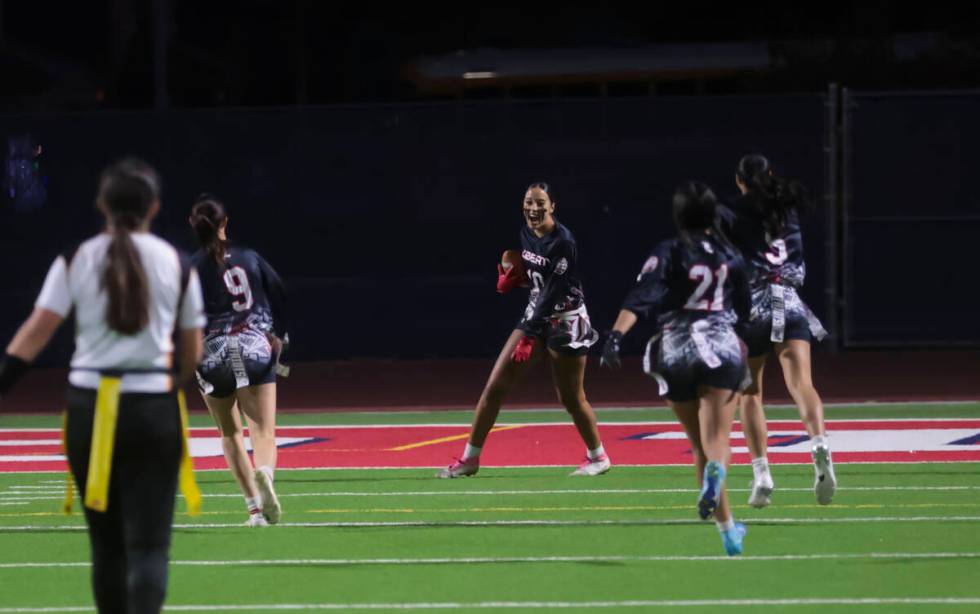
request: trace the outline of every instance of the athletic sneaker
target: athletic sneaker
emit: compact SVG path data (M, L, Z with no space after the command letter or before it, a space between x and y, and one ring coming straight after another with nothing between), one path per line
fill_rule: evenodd
M698 512L701 519L705 520L711 518L714 514L720 500L720 494L725 480L726 472L723 466L717 461L709 461L705 466L702 489L698 501Z
M812 450L812 454L815 471L815 477L814 490L818 504L825 505L830 504L835 493L837 485L829 448L825 446L814 446Z
M740 555L743 550L743 542L747 529L743 523L739 522L735 522L733 528L721 533L722 540L726 553L730 556Z
M248 520L244 523L246 527L265 527L270 526L264 515L260 513L255 514L251 514Z
M468 459L458 459L453 463L447 467L439 471L435 476L439 478L454 478L475 475L479 469L479 457Z
M748 503L752 508L763 508L770 505L770 496L774 489L774 484L771 475L767 473L756 478L750 483L751 491Z
M582 464L573 472L569 475L574 476L595 476L603 474L609 471L611 467L611 462L606 454L601 454L598 458L594 459L586 458Z
M273 483L272 479L269 475L262 467L255 471L255 481L262 503L262 511L269 524L275 524L279 522L281 514L281 506L273 488Z

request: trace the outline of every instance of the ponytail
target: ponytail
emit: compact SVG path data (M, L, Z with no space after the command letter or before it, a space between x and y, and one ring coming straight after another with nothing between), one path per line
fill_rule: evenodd
M150 312L148 279L138 251L131 234L143 225L159 200L159 177L152 167L139 159L126 158L106 168L102 173L97 201L97 206L106 216L112 236L106 255L106 266L100 283L108 296L106 319L110 328L123 335L135 335L149 324Z
M222 224L227 218L223 204L219 200L208 194L201 194L194 203L189 220L201 247L206 250L219 266L223 266L227 250L227 241L219 237L219 230Z
M107 251L107 264L101 281L108 295L108 304L106 316L110 328L124 335L135 335L149 324L149 293L147 277L141 261L139 253L131 236L131 228L116 222L113 226L113 235Z
M745 197L761 215L768 231L775 233L783 228L792 212L812 209L812 204L808 190L799 181L778 177L773 174L768 159L760 154L751 154L741 158L735 175L748 187Z

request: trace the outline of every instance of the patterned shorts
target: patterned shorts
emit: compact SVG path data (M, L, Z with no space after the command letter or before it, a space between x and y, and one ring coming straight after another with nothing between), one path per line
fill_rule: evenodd
M275 365L276 361L269 340L264 332L249 328L245 328L239 332L228 334L218 334L207 337L204 342L204 357L196 372L201 391L209 396L224 398L232 395L239 388L275 382Z
M827 334L820 321L800 298L794 287L772 284L766 284L753 289L751 319L741 332L748 347L748 357L756 357L766 355L772 351L774 344L793 339L809 341L822 340Z
M744 389L751 381L741 343L730 323L717 319L701 319L679 326L668 327L648 344L643 369L660 383L660 393L676 403L698 399L698 387L705 386L736 391Z

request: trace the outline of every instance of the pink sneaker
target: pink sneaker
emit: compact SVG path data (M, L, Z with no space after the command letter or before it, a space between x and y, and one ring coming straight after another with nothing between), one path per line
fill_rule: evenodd
M436 477L443 478L454 478L475 475L479 469L479 457L467 459L458 459L448 467L441 470L436 474Z
M609 471L611 467L611 462L606 454L603 454L596 459L590 459L587 457L583 463L570 475L575 476L595 476L603 474Z

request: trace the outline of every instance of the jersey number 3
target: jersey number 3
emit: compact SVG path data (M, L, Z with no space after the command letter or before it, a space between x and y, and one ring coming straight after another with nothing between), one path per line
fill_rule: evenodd
M713 272L708 266L699 264L692 267L689 272L689 279L700 282L685 305L685 309L701 311L721 311L724 307L724 287L728 274L727 264L722 265ZM705 297L709 291L712 285L716 283L711 302Z
M223 275L223 279L229 292L233 296L232 306L235 310L240 312L249 310L253 304L253 300L252 293L246 272L240 267L234 267L227 270Z
M770 251L766 252L765 255L766 259L772 264L777 266L785 263L788 257L787 245L783 239L776 239L769 243Z

